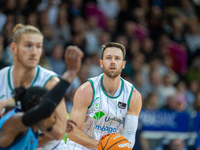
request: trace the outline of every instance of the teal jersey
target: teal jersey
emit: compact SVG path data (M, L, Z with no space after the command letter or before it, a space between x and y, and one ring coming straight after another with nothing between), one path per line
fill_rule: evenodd
M29 127L26 133L10 145L8 147L2 148L0 146L0 150L35 150L37 148L38 144L38 139L39 135L38 132L34 133L32 129L32 128ZM0 130L1 130L3 123L11 117L17 113L17 109L13 109L0 119Z

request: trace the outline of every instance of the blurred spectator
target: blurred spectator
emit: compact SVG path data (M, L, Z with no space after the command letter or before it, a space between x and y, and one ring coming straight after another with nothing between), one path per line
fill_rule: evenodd
M67 43L70 43L71 39L71 26L68 21L68 14L66 10L67 9L61 8L60 7L57 18L57 21L54 23L53 28L55 32L55 34L56 38L55 36L56 41L58 41L64 45Z
M51 24L54 24L56 22L57 18L57 16L59 9L58 7L60 0L55 0L57 1L53 0L43 0L42 4L41 2L37 9L39 10L37 11L41 11L46 10L48 15L48 20L49 22L47 23Z
M6 15L2 12L1 7L0 9L0 32L1 32L7 20L7 19Z
M172 22L172 29L173 31L171 32L171 36L170 36L172 40L180 44L186 45L185 44L184 29L184 24L185 23L181 22L181 19L177 17L173 19Z
M195 99L196 96L197 98L197 94L199 90L199 84L197 80L195 79L194 79L190 81L188 86L187 87L186 92L185 96L186 95L187 104L188 106L188 110L192 111L190 110L192 110Z
M4 44L4 39L3 35L0 34L0 69L3 69L1 68L5 67L9 65L4 61L6 60L3 60Z
M193 19L194 20L190 20L188 24L188 31L185 35L186 42L188 47L188 54L191 60L195 58L197 53L200 49L200 44L199 42L200 38L200 34L198 32L198 24L197 20Z
M12 30L14 26L14 23L10 21L7 21L3 28L3 32L2 33L4 37L4 48L8 46L12 41Z
M193 108L195 112L200 112L200 93L199 91L196 95L195 100L193 104Z
M135 72L133 78L133 84L136 89L141 93L142 99L146 99L148 92L149 94L149 89L146 82L145 81L144 79L143 81L142 74L141 72Z
M167 98L175 95L176 94L176 90L172 83L172 80L170 75L169 74L165 74L167 75L164 75L163 79L163 83L158 90L160 91L158 92L162 95L160 96L164 99L160 99L159 104L160 107L164 106L166 104Z
M181 20L182 20L184 24L186 24L190 23L190 20L195 18L197 17L194 7L193 7L191 2L189 1L191 0L180 0L179 3L179 7L177 7L177 14Z
M74 18L79 17L83 17L84 13L83 15L83 8L84 10L83 5L83 0L70 0L70 3L68 11L69 11L69 19L70 23L73 19Z
M98 23L98 27L103 28L101 29L105 29L106 23L106 17L102 10L98 7L96 3L90 2L88 4L87 2L85 9L85 13L86 19L90 18L91 17L95 17L97 19Z
M98 54L96 53L91 54L93 55L89 55L91 56L85 59L88 59L88 77L93 77L98 75L102 73L103 73L103 69L100 67L99 60L100 58Z
M187 107L186 92L186 83L183 81L179 81L178 83L177 81L176 88L176 98L177 100L180 104L178 109L184 111L185 111Z
M43 26L49 25L49 23L48 12L46 10L42 10L44 11L39 12L39 25L41 29Z
M163 146L163 148L161 147L156 148L156 150L187 150L186 146L185 145L185 141L181 139L172 139L169 144L170 145Z
M179 101L177 99L176 95L170 95L172 96L168 96L165 101L164 107L160 108L163 109L173 111L183 111L182 107L182 103Z
M28 14L26 21L26 24L34 26L38 28L39 27L38 22L38 17L36 13L32 13Z
M46 53L47 56L48 54L48 57L51 53L52 49L56 43L54 35L55 34L53 29L52 26L51 26L47 24L48 25L43 25L41 28L41 30L43 34L44 38L43 41L43 45L45 49Z
M66 66L63 58L64 54L64 47L60 44L56 44L53 48L49 59L50 61L50 63L54 72L55 72L60 76L62 76L63 72L66 70Z
M145 58L145 63L149 63L150 59L151 58L152 58L154 50L154 41L150 38L146 38L141 45L141 52L144 54Z
M107 18L116 18L119 12L119 2L116 0L97 0L97 4L98 6L104 13ZM111 8L113 9L110 9Z
M195 60L194 58L190 66L186 75L187 82L188 80L189 82L193 80L197 80L199 85L200 85L200 64L199 66L200 61L200 57L197 57Z
M159 101L157 93L153 92L151 92L146 96L148 97L144 98L143 104L143 108L151 110L155 110L159 109L158 104Z

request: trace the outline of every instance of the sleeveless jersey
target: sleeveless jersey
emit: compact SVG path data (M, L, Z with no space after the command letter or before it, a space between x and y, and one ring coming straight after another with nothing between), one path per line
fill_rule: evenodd
M0 150L20 150L18 149L23 150L35 150L37 148L38 142L38 132L34 133L32 129L29 127L27 132L22 136L10 145L10 146L3 148L0 147ZM1 118L0 123L0 131L1 129L1 128L4 122L14 115L16 112L17 114L17 109L13 109L4 116Z
M13 69L13 66L8 66L10 67L6 67L1 70L0 71L0 101L5 100L12 97L12 93L14 89L13 77L12 73ZM44 87L49 80L54 76L57 76L57 74L52 71L46 69L38 65L38 66L35 67L35 76L32 81L31 84L31 86L35 86Z
M88 108L86 115L85 121L83 126L82 131L86 134L91 138L98 140L99 140L102 135L109 133L117 133L122 135L124 131L123 129L123 125L125 116L126 116L133 90L133 85L127 81L122 78L121 79L121 86L117 89L120 91L118 95L114 97L109 96L104 90L103 85L103 78L104 74L100 74L99 76L92 78L91 78L87 80L91 83L93 90L93 97L92 102ZM90 150L68 139L67 141L67 145L70 150Z

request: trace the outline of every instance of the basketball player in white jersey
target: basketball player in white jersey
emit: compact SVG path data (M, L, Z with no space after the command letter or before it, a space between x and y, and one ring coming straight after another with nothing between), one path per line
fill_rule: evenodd
M31 86L39 86L44 87L47 89L52 89L59 81L57 74L42 67L38 65L42 53L43 41L43 36L41 32L36 28L32 26L28 25L17 24L13 30L13 42L11 43L10 48L14 58L14 62L13 66L3 68L0 72L0 86L1 84L0 93L0 108L14 101L12 97L12 93L14 88L21 86L23 86L27 88ZM39 144L42 148L44 150L57 149L55 148L62 149L66 149L66 145L65 145L64 141L60 140L64 136L66 128L66 105L63 99L59 104L55 111L58 115L56 123L52 131L50 132L44 131L39 140ZM67 49L78 49L77 47L71 46Z
M76 122L78 126L72 132L68 134L67 146L68 150L82 150L97 149L100 140L102 136L111 133L117 133L122 135L128 139L131 143L132 148L135 143L135 136L138 124L138 117L141 110L142 105L142 101L141 94L136 90L132 84L122 78L121 77L121 73L124 68L126 63L125 58L126 51L124 46L118 43L113 42L104 45L102 49L102 53L100 61L100 65L103 69L104 73L96 77L88 79L85 83L78 88L75 94L74 98L74 102L72 110L70 114L70 118Z

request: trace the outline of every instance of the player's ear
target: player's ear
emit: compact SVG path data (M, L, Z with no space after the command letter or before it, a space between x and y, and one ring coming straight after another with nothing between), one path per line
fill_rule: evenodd
M10 45L10 49L13 54L15 54L17 50L17 44L14 42L13 41Z
M125 68L126 62L125 60L123 63L123 70Z
M103 62L100 58L99 63L101 68L103 68L103 64L102 66Z

